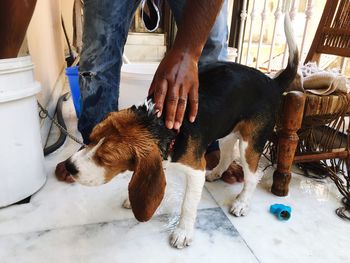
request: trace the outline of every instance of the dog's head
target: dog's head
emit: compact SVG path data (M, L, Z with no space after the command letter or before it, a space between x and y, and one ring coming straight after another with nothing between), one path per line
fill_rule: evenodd
M106 183L119 174L127 170L134 171L133 175L129 184L129 197L132 209L136 218L140 221L146 221L150 219L159 205L163 197L166 183L162 165L162 157L155 138L138 120L137 115L131 109L121 111L112 113L104 120L94 128L90 136L90 144L73 155L66 163L66 167L76 181L82 184L92 186L100 185Z

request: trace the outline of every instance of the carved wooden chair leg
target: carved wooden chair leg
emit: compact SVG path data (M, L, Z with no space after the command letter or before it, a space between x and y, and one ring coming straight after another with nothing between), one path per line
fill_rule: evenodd
M273 183L271 191L274 194L278 196L286 196L288 193L291 176L291 168L299 138L298 137L297 132L301 126L304 109L305 99L305 94L299 91L292 91L284 94L284 100L282 109L282 113L280 117L280 125L277 132L278 136L277 155L277 168L273 175Z

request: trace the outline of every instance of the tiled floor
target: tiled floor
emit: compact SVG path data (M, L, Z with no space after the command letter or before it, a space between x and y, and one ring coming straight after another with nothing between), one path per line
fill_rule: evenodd
M63 148L45 158L48 179L43 188L33 196L30 203L0 209L0 262L8 263L75 262L244 262L262 262L266 263L281 262L350 262L350 223L339 219L333 211L339 206L339 195L331 181L319 182L294 174L289 197L279 198L269 192L272 180L272 169L267 170L253 197L251 211L248 216L240 218L234 217L227 212L231 201L240 191L242 184L228 185L221 181L206 184L199 209L193 246L180 250L169 247L168 237L176 223L184 189L184 178L172 172L167 173L167 192L162 204L154 217L149 222L140 223L135 220L131 211L120 207L127 194L127 185L131 173L121 175L108 184L98 187L86 187L76 184L69 185L57 181L53 175L55 164L69 156L80 147L68 139ZM284 203L292 206L292 218L286 222L279 221L267 211L272 203ZM64 111L69 129L75 131L76 123L71 101L67 101L64 107Z

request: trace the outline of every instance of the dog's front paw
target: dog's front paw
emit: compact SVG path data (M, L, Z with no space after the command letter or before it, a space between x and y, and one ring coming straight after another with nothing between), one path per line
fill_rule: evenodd
M208 171L206 173L206 181L207 181L211 182L221 178L221 173L219 173L215 168L214 170Z
M238 197L235 201L234 199L232 206L230 210L230 213L238 217L247 215L250 209L250 206L248 201L242 200Z
M127 209L131 209L131 204L129 198L126 198L123 203L123 205L122 203L123 208Z
M181 249L190 245L191 245L192 241L193 231L187 231L181 228L176 228L173 232L170 237L170 245L176 248Z

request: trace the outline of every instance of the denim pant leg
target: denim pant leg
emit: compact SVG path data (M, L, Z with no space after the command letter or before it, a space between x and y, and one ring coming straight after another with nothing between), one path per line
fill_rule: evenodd
M79 80L81 93L82 111L78 123L78 128L81 133L85 143L89 143L89 136L94 126L102 120L109 112L118 110L118 104L120 77L120 71L122 63L122 56L130 25L132 19L140 0L85 0L84 11L83 47L82 49L79 67Z
M220 60L227 60L228 50L227 52L228 42L228 28L227 23L228 13L227 15L228 0L224 0L224 2L220 12L218 15L205 45L202 52L199 63L200 65L204 63L213 62ZM174 15L176 23L178 24L180 23L186 0L168 0L171 9Z
M228 0L224 0L224 2L219 14L218 15L209 36L207 41L202 52L199 64L208 63L215 61L226 61L228 54L228 27L227 23L228 15Z

